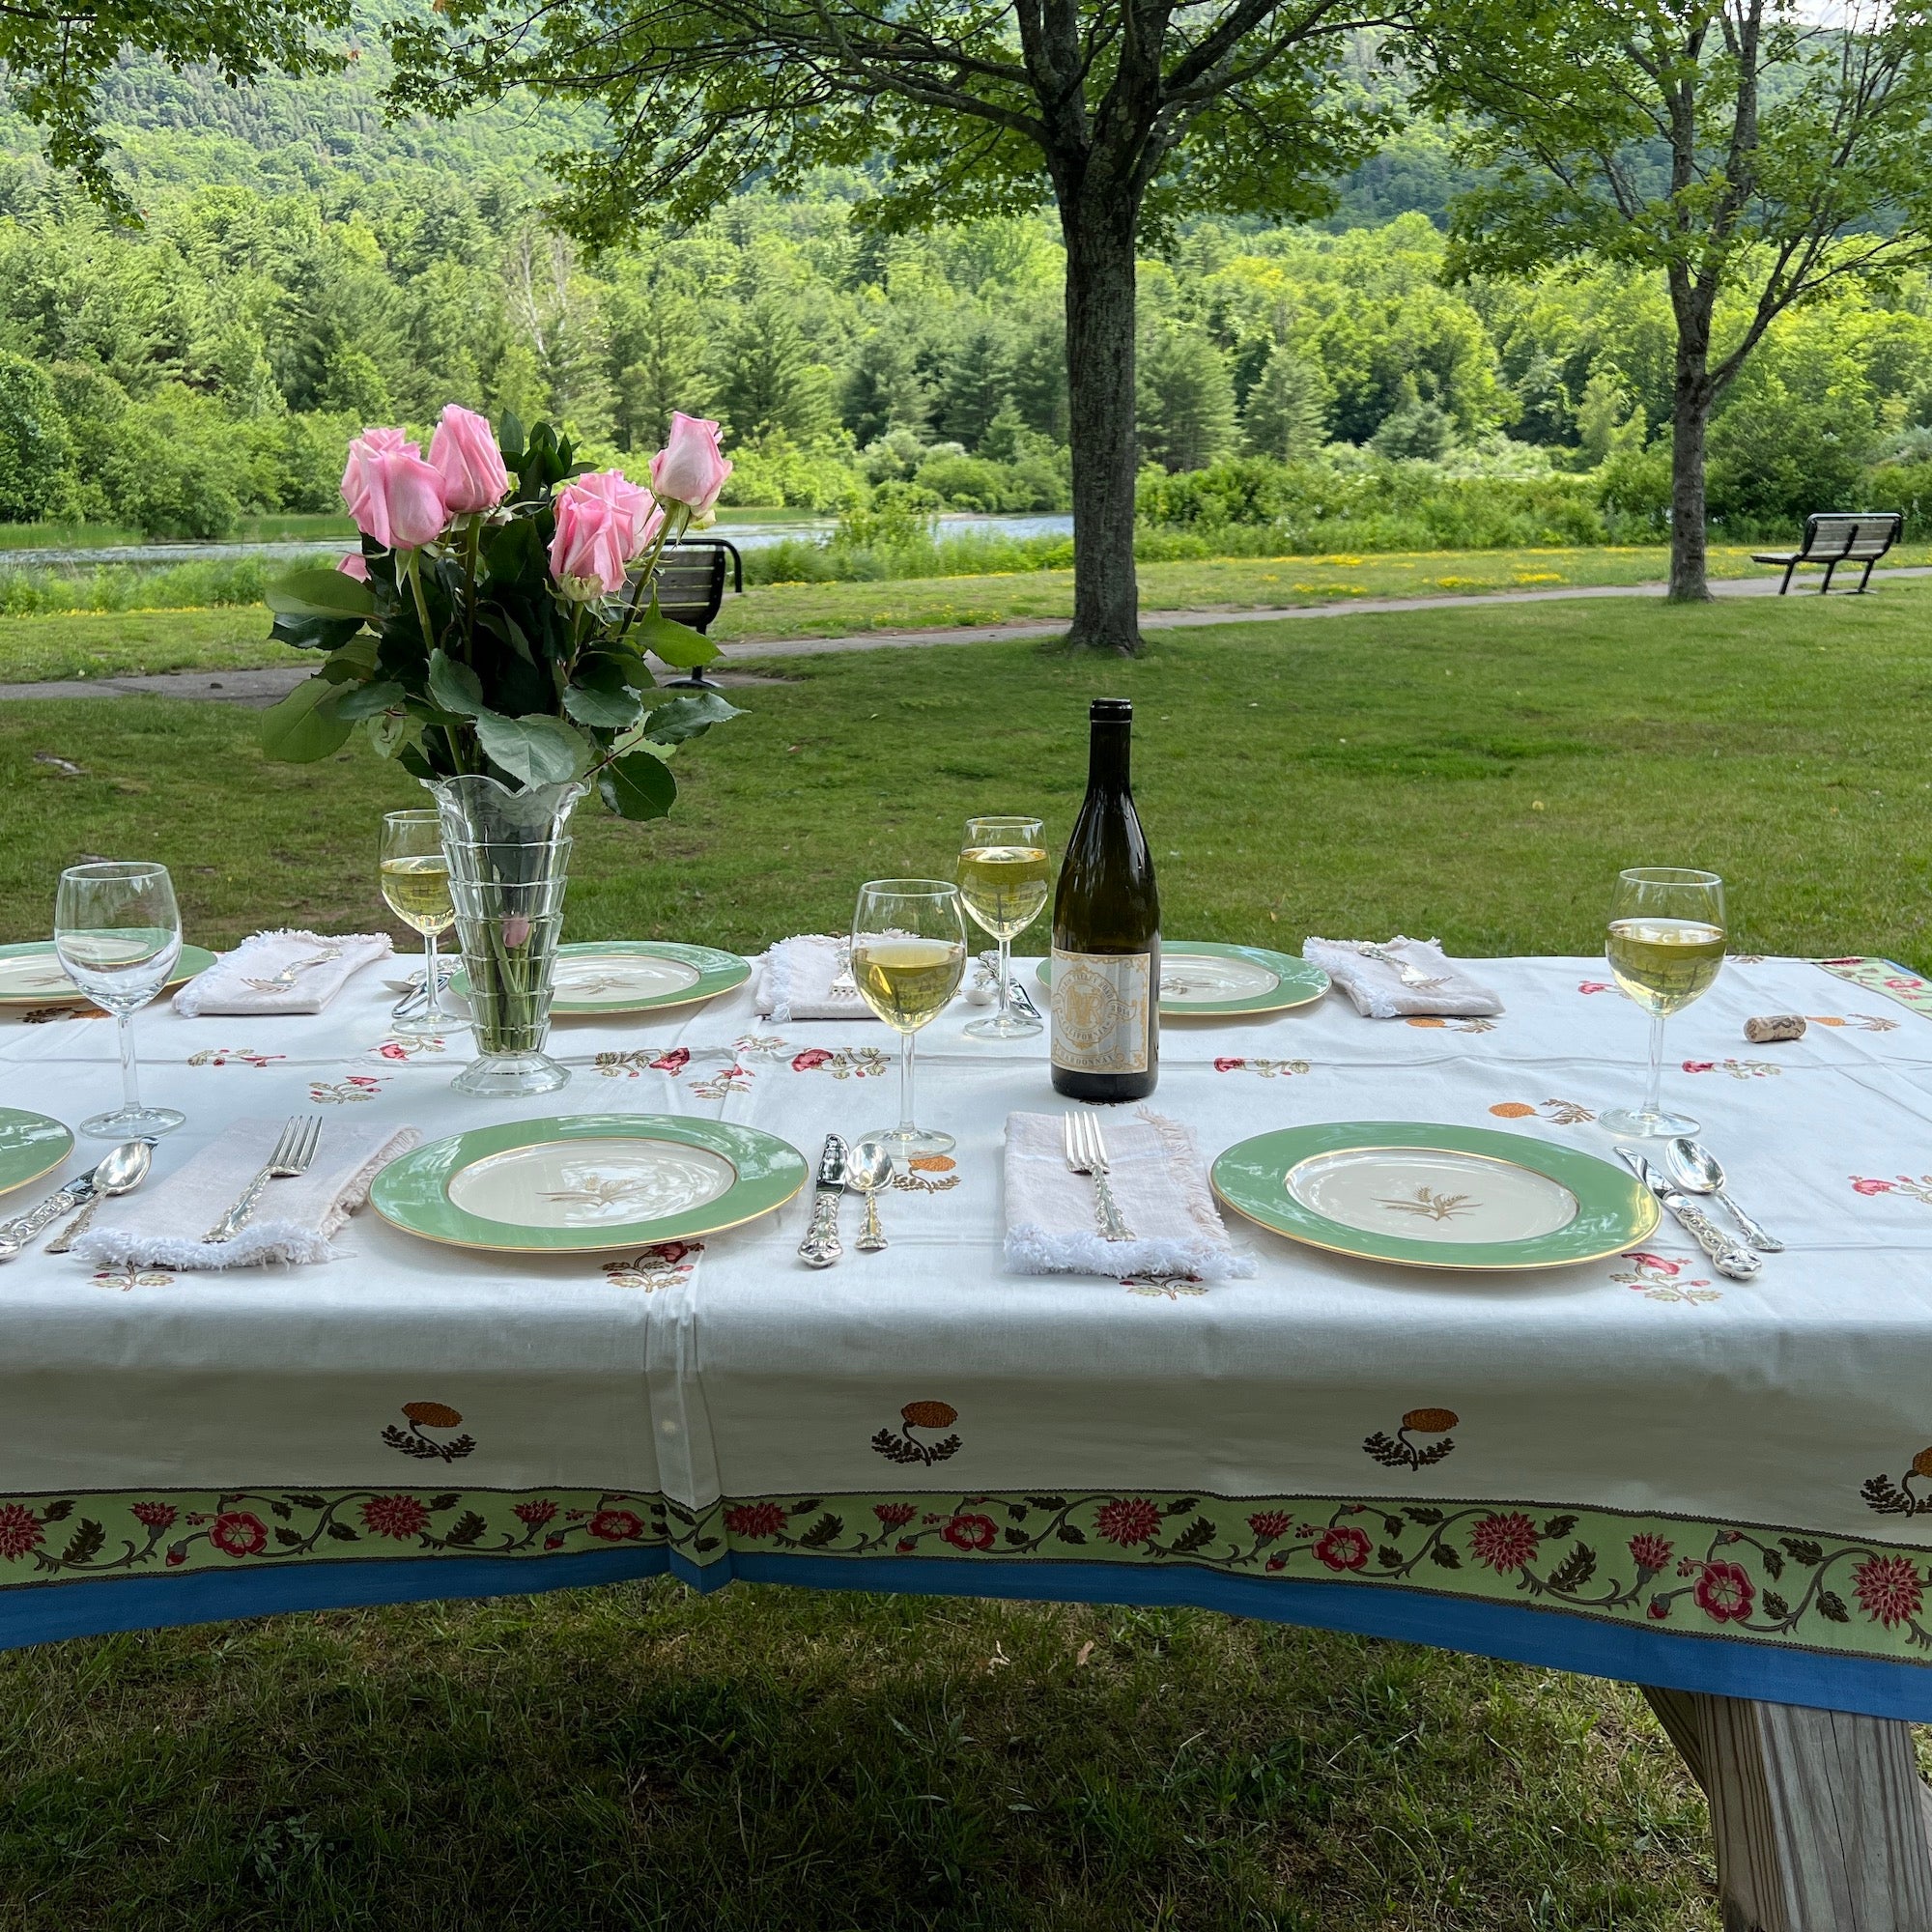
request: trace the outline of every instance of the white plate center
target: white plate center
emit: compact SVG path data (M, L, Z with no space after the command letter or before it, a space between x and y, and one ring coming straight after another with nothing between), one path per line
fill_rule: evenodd
M1226 957L1175 951L1163 953L1159 998L1173 1004L1209 1003L1272 993L1281 983L1280 974L1263 964L1238 957Z
M62 992L74 993L77 989L57 955L50 952L15 955L0 959L0 996Z
M701 979L700 969L681 960L655 955L611 952L564 954L556 960L554 979L554 998L566 1001L604 1002L654 999L689 989Z
M1576 1219L1579 1205L1572 1192L1556 1180L1527 1168L1447 1150L1416 1149L1356 1149L1315 1156L1299 1164L1284 1179L1288 1192L1304 1207L1350 1228L1378 1235L1456 1245L1527 1240L1558 1231Z
M628 1225L687 1212L721 1197L738 1178L730 1160L708 1150L671 1141L613 1138L578 1140L520 1148L477 1160L452 1177L446 1189L453 1206L479 1218L514 1227L558 1230Z

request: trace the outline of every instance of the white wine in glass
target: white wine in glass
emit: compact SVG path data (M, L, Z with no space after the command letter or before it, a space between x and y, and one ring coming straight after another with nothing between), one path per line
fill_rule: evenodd
M1644 867L1624 870L1618 878L1606 937L1605 956L1617 983L1651 1018L1649 1083L1642 1108L1605 1113L1601 1123L1612 1132L1632 1137L1658 1138L1695 1134L1700 1123L1683 1115L1663 1111L1661 1094L1664 1019L1702 996L1716 980L1724 957L1726 939L1723 886L1717 874L1681 868Z
M952 1136L915 1125L914 1051L917 1033L936 1016L956 993L966 963L965 927L959 889L949 882L906 879L871 881L861 889L853 925L850 971L863 1001L902 1038L900 1121L897 1127L866 1136L880 1141L901 1161L915 1155L945 1153L955 1145Z
M1036 920L1045 905L1051 878L1041 820L1021 816L981 816L968 820L957 870L961 898L974 921L998 941L998 1004L994 1014L965 1026L964 1033L977 1037L1022 1037L1040 1034L1042 1023L1013 1010L1010 994L1010 941Z
M437 940L455 922L448 863L442 847L439 813L432 808L388 812L384 818L379 854L379 878L384 898L396 918L424 937L424 1004L392 1024L399 1033L437 1034L444 1023Z
M118 1140L157 1137L183 1124L185 1117L178 1110L142 1105L130 1016L161 990L175 971L182 948L181 921L170 876L165 867L145 863L97 862L70 867L60 875L55 913L55 951L71 978L89 999L116 1018L124 1090L124 1106L82 1121L79 1131L94 1137Z

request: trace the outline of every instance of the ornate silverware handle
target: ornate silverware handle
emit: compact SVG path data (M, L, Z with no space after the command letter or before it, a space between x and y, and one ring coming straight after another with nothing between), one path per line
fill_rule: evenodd
M1749 1244L1761 1253L1783 1253L1785 1244L1761 1227L1752 1216L1740 1207L1727 1190L1718 1189L1717 1196L1733 1217Z
M104 1196L97 1191L83 1203L79 1212L54 1238L45 1244L43 1252L53 1255L70 1253L73 1241L90 1227Z
M1112 1191L1104 1169L1095 1168L1093 1172L1096 1209L1100 1233L1108 1241L1126 1241L1136 1238L1126 1224Z
M1756 1256L1737 1247L1728 1236L1700 1209L1688 1204L1665 1202L1667 1206L1683 1227L1693 1236L1720 1273L1734 1279L1749 1279L1760 1271L1761 1264Z
M0 1225L0 1260L11 1259L50 1223L87 1199L92 1189L80 1189L71 1184L48 1196L28 1212Z
M254 1178L241 1196L222 1218L203 1238L207 1243L219 1243L233 1238L243 1226L272 1177L271 1167L266 1165Z
M821 1190L815 1198L810 1226L797 1252L810 1267L824 1267L833 1264L844 1253L838 1233L838 1221L841 1197L838 1191Z
M865 1218L857 1245L864 1252L876 1252L885 1248L888 1244L883 1233L877 1203L878 1188L874 1187L865 1190Z

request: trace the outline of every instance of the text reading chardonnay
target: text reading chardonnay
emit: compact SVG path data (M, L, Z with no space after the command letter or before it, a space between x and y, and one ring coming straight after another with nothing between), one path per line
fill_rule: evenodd
M1082 1100L1113 1102L1142 1098L1155 1090L1158 1053L1159 908L1152 861L1131 798L1129 761L1132 705L1127 699L1094 699L1091 706L1090 783L1059 876L1053 915L1051 1008L1051 1077L1055 1091Z

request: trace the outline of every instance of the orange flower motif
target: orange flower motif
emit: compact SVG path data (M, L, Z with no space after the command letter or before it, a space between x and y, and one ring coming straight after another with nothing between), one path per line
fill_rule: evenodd
M1489 1110L1492 1116L1507 1119L1520 1119L1532 1117L1536 1112L1535 1107L1527 1103L1518 1102L1504 1102L1492 1105Z
M462 1423L463 1418L460 1412L443 1404L426 1401L404 1404L402 1411L410 1421L423 1427L441 1429L455 1428Z
M1406 1023L1412 1027L1427 1029L1442 1029L1445 1024L1443 1018L1433 1016L1409 1016Z
M1406 1430L1432 1435L1443 1434L1459 1426L1460 1418L1456 1412L1441 1407L1420 1407L1404 1413L1401 1426Z
M916 1171L937 1173L951 1172L957 1163L947 1155L935 1154L913 1156L908 1161L908 1167Z
M1917 1453L1911 1464L1914 1473L1923 1477L1932 1477L1932 1445Z
M957 1420L957 1411L951 1406L941 1401L917 1401L904 1405L900 1412L904 1423L909 1428L943 1429L951 1427Z

